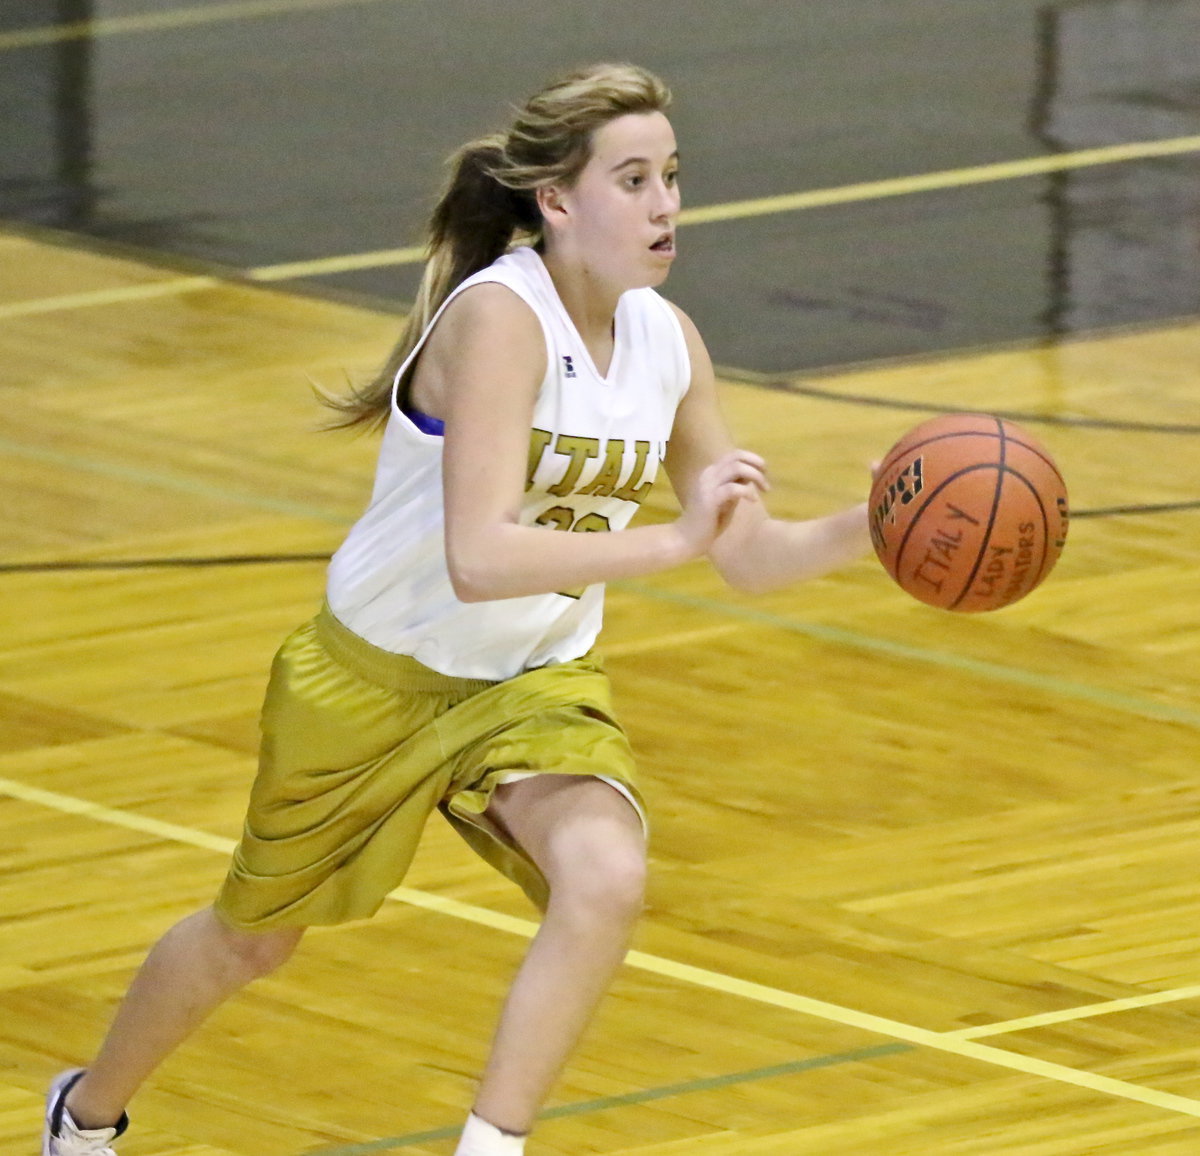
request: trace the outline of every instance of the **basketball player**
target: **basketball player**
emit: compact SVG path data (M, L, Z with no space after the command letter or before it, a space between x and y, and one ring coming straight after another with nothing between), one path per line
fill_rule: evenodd
M372 502L330 564L326 606L284 643L275 661L263 711L264 743L243 837L215 906L185 918L157 942L132 985L94 1062L55 1079L48 1100L43 1156L111 1156L131 1096L162 1060L226 998L286 960L307 926L368 917L402 879L426 819L438 807L478 852L521 885L544 912L544 921L510 989L456 1156L519 1156L538 1112L623 957L644 898L645 824L629 746L612 713L606 676L588 655L599 628L604 581L650 574L706 554L732 586L759 591L825 572L869 550L865 505L803 523L770 519L759 496L768 487L761 458L733 445L719 411L710 359L692 322L656 293L675 259L679 161L663 82L635 67L603 65L567 76L529 100L507 133L463 147L432 219L430 256L415 311L383 374L338 405L341 424L385 427ZM670 524L625 529L655 480L662 459L683 510Z

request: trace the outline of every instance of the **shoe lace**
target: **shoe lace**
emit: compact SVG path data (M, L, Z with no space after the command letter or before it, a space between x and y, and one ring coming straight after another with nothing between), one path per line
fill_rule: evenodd
M103 1140L79 1138L72 1137L65 1141L58 1139L52 1149L52 1156L117 1156L116 1152Z
M115 1135L114 1129L101 1129L89 1135L79 1131L68 1131L53 1138L50 1146L51 1156L117 1156L116 1151L108 1145Z

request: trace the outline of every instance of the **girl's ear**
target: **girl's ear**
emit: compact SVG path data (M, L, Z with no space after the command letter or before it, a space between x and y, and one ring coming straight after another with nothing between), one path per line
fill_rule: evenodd
M565 215L567 211L561 189L556 185L546 185L538 187L535 191L536 200L539 208L545 217L551 217Z

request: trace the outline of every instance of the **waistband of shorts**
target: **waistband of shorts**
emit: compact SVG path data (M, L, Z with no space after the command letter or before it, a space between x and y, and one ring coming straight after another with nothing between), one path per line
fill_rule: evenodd
M410 656L391 652L375 646L352 631L336 618L327 604L323 604L315 620L316 636L330 656L363 678L387 689L472 694L496 685L493 681L452 676L431 669Z

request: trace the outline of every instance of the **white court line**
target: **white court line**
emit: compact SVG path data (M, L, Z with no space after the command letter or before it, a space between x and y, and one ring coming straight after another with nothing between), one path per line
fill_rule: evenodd
M625 958L628 966L691 985L810 1016L1016 1072L1200 1119L1200 1101L972 1042L967 1035L998 1034L1071 1018L1071 1012L1056 1012L987 1026L940 1033L634 950ZM0 779L0 793L16 799L169 840L229 855L236 843L232 840L6 779ZM444 915L531 939L539 927L536 923L402 886L391 893L388 898ZM1075 1009L1077 1019L1105 1013L1106 1009L1123 1010L1195 997L1198 989L1191 986L1173 993L1160 992Z

